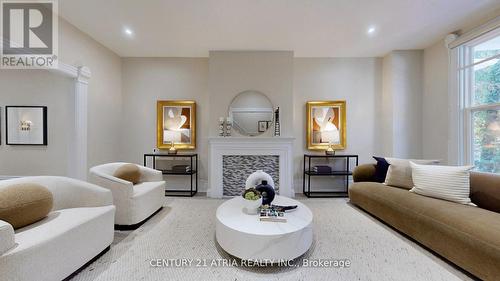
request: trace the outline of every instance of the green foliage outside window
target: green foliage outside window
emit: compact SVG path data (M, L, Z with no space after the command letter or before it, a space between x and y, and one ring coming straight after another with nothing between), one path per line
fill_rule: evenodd
M473 125L473 155L475 168L480 171L487 172L500 173L500 111L495 109L493 110L483 110L474 112L472 117ZM475 90L473 99L473 103L477 105L499 103L500 101L500 60L493 64L475 71ZM492 52L499 52L493 51L476 52L475 57L481 58L490 56Z

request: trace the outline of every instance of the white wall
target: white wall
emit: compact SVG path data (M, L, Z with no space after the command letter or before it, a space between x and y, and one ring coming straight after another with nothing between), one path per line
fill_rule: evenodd
M275 105L280 105L282 112L282 136L296 136L294 151L296 188L301 188L302 156L305 151L305 101L310 100L324 100L347 99L348 152L360 154L360 162L370 162L372 154L414 157L448 159L448 132L449 122L447 112L448 106L447 91L448 53L441 40L423 51L395 51L383 58L293 58L293 51L263 51L259 52L221 51L211 52L210 58L121 58L61 18L59 24L59 57L64 63L89 66L92 72L89 88L89 162L89 166L112 161L126 161L142 163L142 155L155 147L156 99L195 99L198 107L197 130L201 169L200 174L202 181L207 178L207 137L217 135L217 118L226 115L230 101L239 92L250 89L259 90L269 96ZM67 153L71 153L71 145L63 133L72 118L71 105L72 83L67 79L41 70L1 70L0 81L3 88L0 98L0 107L10 104L43 104L49 106L49 147L14 147L5 145L5 124L2 123L2 144L0 148L0 174L34 175L39 174L66 174ZM467 28L480 24L475 22ZM3 110L0 118L5 119Z
M393 136L394 154L396 157L409 158L420 158L422 154L422 145L421 141L422 135L422 96L423 92L422 87L422 73L423 75L422 62L423 52L420 50L413 50L409 51L397 51L393 52L393 83L394 87L393 102L394 126Z
M65 63L76 66L84 65L89 67L92 73L92 76L89 83L88 96L88 166L91 167L98 164L115 161L119 154L120 128L116 125L120 123L122 113L121 110L122 105L121 88L121 58L111 51L61 18L59 24L59 59Z
M210 109L208 123L210 136L218 136L218 123L219 117L224 117L228 115L228 108L233 98L239 93L246 90L255 90L264 93L271 101L273 105L280 107L281 132L281 136L291 136L293 132L293 94L293 52L289 51L211 51L209 61L209 105ZM261 136L272 136L272 130L269 130Z
M393 143L394 130L393 121L393 85L392 87L393 75L392 66L393 62L393 58L390 54L385 56L382 61L383 65L382 78L382 91L380 101L378 104L380 109L379 114L381 120L380 127L380 134L378 136L381 144L380 147L382 156L392 156L394 144Z
M123 114L116 127L120 130L120 140L119 153L114 157L117 160L143 164L143 153L152 153L156 145L156 106L157 100L195 100L197 108L197 118L196 122L197 136L197 151L199 155L200 164L200 190L204 190L207 178L208 144L208 129L217 124L208 122L208 58L123 58L122 63ZM167 182L167 187L179 189L186 185L186 177L170 176Z
M244 81L245 74L252 73L248 68L240 69L232 83L220 83L221 92L209 87L210 68L209 61L204 58L124 58L122 62L123 114L121 122L121 144L118 160L141 163L143 154L151 151L156 145L156 101L160 99L191 99L197 101L197 131L198 135L197 150L200 156L200 186L202 191L207 178L208 142L207 138L211 133L217 134L217 118L226 114L232 98L240 91L246 90L251 84L239 84L234 81ZM288 118L282 118L283 126L291 130L286 134L295 136L294 158L295 186L298 192L302 187L302 157L307 151L305 147L305 102L309 100L328 100L345 99L347 103L347 119L348 147L345 152L360 154L360 163L371 161L371 156L377 150L376 128L378 121L376 105L378 98L381 94L382 80L382 59L370 58L349 59L343 58L336 59L322 58L292 58L290 66L286 61L286 72L291 75L290 91L283 90L289 98L281 97L266 89L275 89L279 86L272 85L260 90L268 95L273 102L278 102L284 111L292 116ZM236 57L234 61L225 59L223 64L235 65L242 61ZM172 187L180 188L181 182L170 178L169 183ZM221 76L236 71L233 67L231 71L221 69ZM252 80L263 85L267 83L253 76ZM278 64L283 66L283 57L278 53ZM255 71L259 70L256 63L249 68ZM230 81L230 77L226 76L220 80ZM265 60L269 63L271 59L268 55ZM243 61L249 61L244 55ZM209 119L210 114L215 120ZM217 68L222 66L217 62ZM290 78L284 78L285 83ZM314 182L316 188L319 183Z
M0 147L0 175L67 175L68 153L73 153L68 137L68 132L74 117L73 99L74 91L72 81L45 70L1 70L0 75L2 90L0 101L0 106L11 105L25 105L36 104L48 106L48 147L17 146L5 146L5 139ZM119 153L120 130L117 126L121 117L121 58L61 18L59 24L59 58L61 62L75 66L87 65L92 71L92 77L89 84L88 99L88 166L114 161Z
M448 67L449 63L448 56L448 50L445 46L444 41L440 41L435 44L425 49L423 55L423 66L424 78L422 106L422 124L423 128L422 141L422 156L426 159L441 159L444 164L448 159L448 134L449 120L448 113L449 109L448 90Z
M0 84L2 88L0 96L0 125L1 129L0 162L0 175L21 176L46 175L66 175L67 171L69 145L68 140L68 129L72 121L71 98L73 91L73 84L71 80L48 71L40 70L0 70ZM48 110L47 120L48 130L48 146L24 146L6 145L6 136L5 107L10 105L47 106Z
M384 145L384 155L402 158L422 158L422 101L423 89L422 85L423 81L423 52L420 50L409 50L407 51L394 51L387 55L383 60L384 66L383 92L382 96L383 108L388 110L384 115L384 126L390 126L382 130L388 134L383 136L383 141L393 145Z
M377 137L380 119L377 113L376 104L381 95L382 87L382 60L378 58L294 58L294 114L293 123L295 140L294 151L294 176L296 192L302 192L303 153L314 153L306 149L306 102L316 100L346 100L347 120L347 148L339 153L346 153L358 154L360 163L372 162L372 156L380 150ZM325 181L316 177L312 182L313 188L320 189L327 187L331 190L331 181ZM342 187L341 182L336 185Z

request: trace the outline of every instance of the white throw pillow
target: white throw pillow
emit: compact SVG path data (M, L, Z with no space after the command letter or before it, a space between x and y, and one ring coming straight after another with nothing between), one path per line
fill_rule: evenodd
M384 183L385 185L409 189L413 188L412 173L412 169L410 163L410 161L420 164L435 164L439 163L439 160L420 160L410 159L388 158L387 156L386 160L390 165L387 172L386 179Z
M422 195L454 202L462 204L466 204L475 206L470 199L470 171L474 166L447 166L425 165L420 165L412 162L411 164L414 187L409 191Z

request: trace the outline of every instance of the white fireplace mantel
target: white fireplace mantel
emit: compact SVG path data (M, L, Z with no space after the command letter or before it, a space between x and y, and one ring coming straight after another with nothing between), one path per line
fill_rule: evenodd
M279 193L281 196L294 197L293 182L293 160L292 151L294 138L290 137L213 137L209 139L209 165L208 169L209 183L209 188L206 196L214 198L223 198L223 155L274 155L279 156L279 180L280 184Z

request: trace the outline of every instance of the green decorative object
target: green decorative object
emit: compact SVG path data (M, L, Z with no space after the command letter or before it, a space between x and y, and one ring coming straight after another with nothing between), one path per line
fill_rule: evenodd
M243 203L244 210L247 214L252 215L254 215L258 213L258 209L262 204L262 196L260 192L254 188L248 188L242 195L243 199L244 199L242 203Z
M246 200L251 200L253 201L258 200L263 197L262 196L261 193L254 188L251 188L244 191L243 196Z

